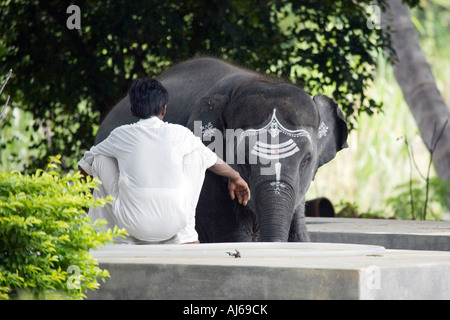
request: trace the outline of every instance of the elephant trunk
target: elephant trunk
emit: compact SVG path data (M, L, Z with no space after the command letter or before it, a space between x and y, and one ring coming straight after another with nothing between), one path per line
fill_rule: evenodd
M283 183L279 183L278 186L272 182L266 182L256 187L255 193L255 201L256 211L259 218L259 241L264 242L284 242L288 241L289 234L293 213L295 201L294 192L291 186Z

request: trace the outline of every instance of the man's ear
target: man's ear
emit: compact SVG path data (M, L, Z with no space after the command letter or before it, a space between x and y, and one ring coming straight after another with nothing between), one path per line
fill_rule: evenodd
M344 115L337 104L333 99L323 95L318 95L313 97L313 100L320 114L320 122L318 130L317 145L318 155L319 159L318 163L318 167L330 161L335 157L337 152L344 148L348 147L347 141L348 131Z
M202 98L198 100L193 108L190 116L188 121L186 125L189 129L195 133L199 130L198 126L201 126L201 130L203 135L212 133L209 130L219 129L224 134L225 127L223 117L223 112L225 108L229 101L228 96L217 94L208 96Z

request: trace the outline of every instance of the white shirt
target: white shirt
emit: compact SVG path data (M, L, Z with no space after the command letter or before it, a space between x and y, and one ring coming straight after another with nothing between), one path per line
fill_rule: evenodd
M215 164L217 160L216 154L208 148L188 129L180 125L166 123L155 117L147 119L142 119L136 123L121 126L113 130L107 139L88 150L78 164L90 175L95 175L92 169L92 164L95 156L99 154L117 159L119 169L118 196L113 205L113 213L120 226L126 228L129 234L138 239L145 241L159 241L169 239L186 226L189 217L195 217L195 210L206 169Z

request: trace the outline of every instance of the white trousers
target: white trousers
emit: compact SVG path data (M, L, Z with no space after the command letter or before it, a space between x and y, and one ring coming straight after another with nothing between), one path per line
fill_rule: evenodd
M184 166L184 172L188 181L192 181L192 190L185 190L192 193L189 211L192 213L187 217L186 226L171 238L163 241L155 242L148 242L137 239L129 235L124 238L115 238L115 244L177 244L198 241L198 235L195 229L195 210L204 180L205 169L200 166L200 159L197 159L198 155L194 152L185 157ZM94 198L104 198L109 195L116 199L119 197L119 169L116 159L100 155L96 155L92 165L92 169L95 178L98 178L102 183L98 185L98 189L94 189ZM99 219L106 220L107 224L104 226L111 229L115 226L123 228L115 217L113 208L114 204L114 199L111 204L106 204L104 207L90 208L89 215L93 220ZM132 230L127 230L128 233L133 234Z

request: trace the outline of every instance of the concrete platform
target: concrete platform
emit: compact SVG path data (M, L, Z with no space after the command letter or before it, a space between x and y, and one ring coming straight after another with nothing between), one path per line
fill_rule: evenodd
M110 246L92 253L99 261L101 267L109 270L111 277L97 290L88 294L89 299L235 299L241 300L278 299L292 300L297 299L450 299L450 252L407 250L386 250L381 246L326 243L228 243L222 244L172 245L135 246L127 245ZM240 254L240 258L233 257L237 250Z
M307 228L312 241L317 242L344 243L351 243L377 245L390 249L429 250L450 251L450 222L436 221L422 221L379 219L337 218L318 218L306 217Z

